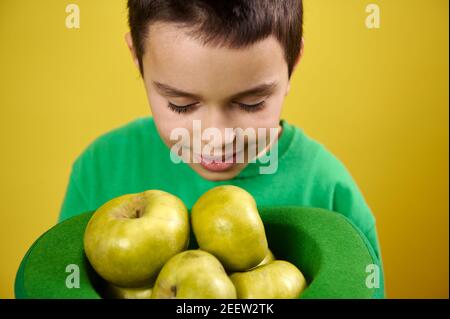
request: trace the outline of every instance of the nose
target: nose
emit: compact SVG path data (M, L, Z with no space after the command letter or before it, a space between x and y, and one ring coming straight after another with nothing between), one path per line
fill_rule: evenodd
M207 115L204 122L202 125L204 132L208 129L207 140L203 142L210 145L214 150L225 152L225 150L232 149L235 138L234 126L232 124L232 120L227 112L224 107L216 106L208 107Z

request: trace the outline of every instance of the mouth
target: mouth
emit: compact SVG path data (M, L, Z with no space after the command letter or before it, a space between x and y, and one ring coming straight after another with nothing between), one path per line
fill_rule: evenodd
M196 156L201 157L201 159L207 162L221 162L230 161L234 156L235 158L236 153L231 153L233 154L228 154L216 156L211 156L203 154L202 155L198 155Z
M209 171L216 172L222 172L228 170L236 164L237 153L235 151L233 154L218 156L212 156L201 154L203 155L194 154L195 157L197 157L198 161L203 168Z

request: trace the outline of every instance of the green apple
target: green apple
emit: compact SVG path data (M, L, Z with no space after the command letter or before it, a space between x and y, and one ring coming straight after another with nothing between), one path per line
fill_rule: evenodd
M251 194L239 187L228 185L216 187L208 191L201 196L194 205L191 212L191 219L193 231L199 245L200 249L211 253L216 256L228 271L245 271L259 264L265 257L268 251L268 246L263 223L258 212L256 203Z
M130 288L121 287L114 285L110 283L106 283L105 295L107 298L122 299L150 299L152 292L152 287Z
M236 291L234 286L218 259L211 254L200 250L189 250L178 254L170 259L163 267L158 276L152 292L152 299L180 298L185 299L236 299Z
M189 219L187 209L179 198L166 192L158 190L150 190L140 193L123 195L109 201L100 207L94 214L87 225L84 236L84 247L87 258L97 273L105 280L120 287L141 287L148 286L156 277L159 271L168 259L187 248L189 237Z
M265 265L275 260L275 257L269 248L268 252L263 260L256 266L250 269L253 269L257 267Z
M236 288L238 299L287 299L298 298L301 293L306 287L306 281L300 270L295 266L287 261L275 260L265 265L257 267L251 270L244 272L238 272L231 275L230 278Z

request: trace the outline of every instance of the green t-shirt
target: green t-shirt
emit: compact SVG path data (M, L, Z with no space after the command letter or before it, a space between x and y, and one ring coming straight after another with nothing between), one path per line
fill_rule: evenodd
M150 189L160 189L171 193L179 197L189 209L202 194L215 186L227 184L235 185L245 189L252 194L259 206L272 205L293 205L325 208L343 214L355 224L366 236L379 258L380 252L374 218L359 189L343 164L322 145L309 137L300 129L291 125L285 120L280 121L283 128L282 133L278 141L278 168L275 174L260 174L260 166L266 166L259 160L246 166L235 178L225 181L209 181L200 176L187 164L183 162L176 164L170 159L170 150L161 140L152 117L142 117L97 138L74 162L64 201L60 213L59 222L81 213L94 210L112 198L125 194L141 192Z

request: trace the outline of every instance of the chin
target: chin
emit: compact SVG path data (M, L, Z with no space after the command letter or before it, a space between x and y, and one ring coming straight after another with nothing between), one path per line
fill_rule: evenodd
M199 164L193 163L195 164L189 163L191 164L188 164L192 169L202 177L207 180L214 181L224 181L232 179L238 175L245 167L247 165L243 164L238 164L234 166L229 170L221 172L215 172L209 171L204 168Z

